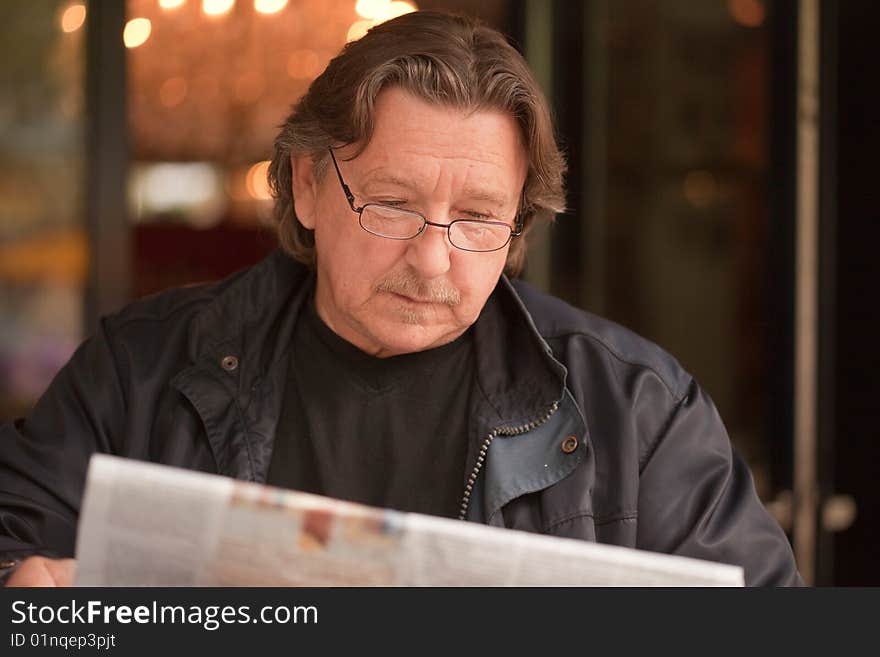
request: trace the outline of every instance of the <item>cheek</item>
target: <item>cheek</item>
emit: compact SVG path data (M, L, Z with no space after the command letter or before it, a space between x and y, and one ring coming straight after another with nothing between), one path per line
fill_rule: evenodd
M316 230L316 241L319 269L323 269L334 290L335 296L348 298L353 302L362 302L371 295L377 281L395 267L403 256L404 248L403 243L378 238L367 233L358 226L356 214L350 213L354 219L348 223L337 218L319 225Z
M355 267L352 262L353 256L359 251L362 230L359 226L357 216L347 206L339 207L334 203L328 202L322 198L316 207L315 243L319 262L323 260L325 264L333 263L332 269L337 270L342 266Z
M486 301L494 289L502 272L506 259L507 249L495 254L482 254L456 253L457 258L454 266L455 277L452 281L462 295L462 301L460 305L461 315L467 315L470 319L475 320Z

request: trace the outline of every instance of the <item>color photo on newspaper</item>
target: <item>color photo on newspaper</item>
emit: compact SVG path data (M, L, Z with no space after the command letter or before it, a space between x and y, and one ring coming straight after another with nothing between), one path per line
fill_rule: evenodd
M378 508L201 473L104 455L92 456L78 532L76 585L83 586L683 586L743 586L743 572L740 567L619 547L485 526L474 523Z

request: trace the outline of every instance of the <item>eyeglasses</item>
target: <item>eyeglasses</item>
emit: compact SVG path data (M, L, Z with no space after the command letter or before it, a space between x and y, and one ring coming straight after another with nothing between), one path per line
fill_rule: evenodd
M352 211L359 215L359 224L366 231L374 235L388 239L403 240L413 239L422 233L428 225L447 229L448 239L453 246L462 250L474 252L488 252L500 250L506 246L513 237L519 236L523 233L522 218L517 216L515 229L505 222L470 219L457 219L447 224L429 221L425 216L418 212L380 203L368 203L358 208L355 204L355 198L343 178L331 147L329 151L340 183Z

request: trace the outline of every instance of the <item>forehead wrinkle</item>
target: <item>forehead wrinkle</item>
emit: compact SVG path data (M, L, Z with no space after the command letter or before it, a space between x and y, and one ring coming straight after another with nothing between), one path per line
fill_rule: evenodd
M418 194L427 196L441 192L445 184L450 184L453 195L452 203L473 201L487 203L499 211L506 210L511 203L518 203L518 193L510 197L504 190L484 187L480 184L480 180L473 181L474 165L469 166L462 176L454 175L461 181L457 185L450 182L448 174L440 167L439 171L426 172L422 175L416 175L415 171L407 172L412 175L401 174L397 169L388 167L385 162L364 172L361 176L360 188L363 193L372 193L376 186L387 185L395 186ZM441 156L442 159L462 159L473 160L473 157ZM494 167L498 164L490 160L477 160L482 164L488 164ZM485 178L485 173L477 174L476 178ZM431 161L432 157L425 160Z
M419 191L420 187L416 181L402 177L390 172L382 172L376 173L368 172L364 177L364 181L362 184L364 190L369 191L373 186L386 184L401 187L415 191Z

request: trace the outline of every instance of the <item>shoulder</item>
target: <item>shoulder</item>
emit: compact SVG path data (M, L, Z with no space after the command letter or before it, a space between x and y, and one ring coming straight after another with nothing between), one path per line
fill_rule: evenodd
M158 329L165 325L172 326L192 319L204 312L219 322L234 322L238 319L233 315L249 316L252 306L264 305L267 298L278 297L279 288L294 285L306 272L305 268L278 251L252 266L231 274L222 280L188 285L172 288L132 301L117 312L107 317L105 321L115 330L124 331L140 326Z
M284 307L288 295L309 274L305 268L279 251L256 264L219 281L174 288L133 301L117 312L104 318L101 324L101 333L110 344L110 349L119 360L127 360L145 367L151 362L173 360L178 366L196 360L217 344L239 339L252 333L255 327L269 324L273 313Z
M223 290L234 284L245 272L240 272L227 279L217 282L190 285L169 289L134 300L117 311L102 318L97 332L84 345L94 344L99 352L109 355L121 380L130 381L140 389L152 378L166 380L195 360L192 336L194 327L223 294Z
M512 281L513 287L530 314L537 330L568 367L574 358L599 359L617 371L653 373L676 402L685 395L692 378L672 355L653 342L614 322L573 306L558 298L540 291L524 281Z
M236 273L220 281L190 284L168 289L133 300L116 312L108 316L105 321L115 330L122 330L134 328L140 325L157 327L163 324L170 324L195 315L216 301L222 294L251 270L247 269Z

